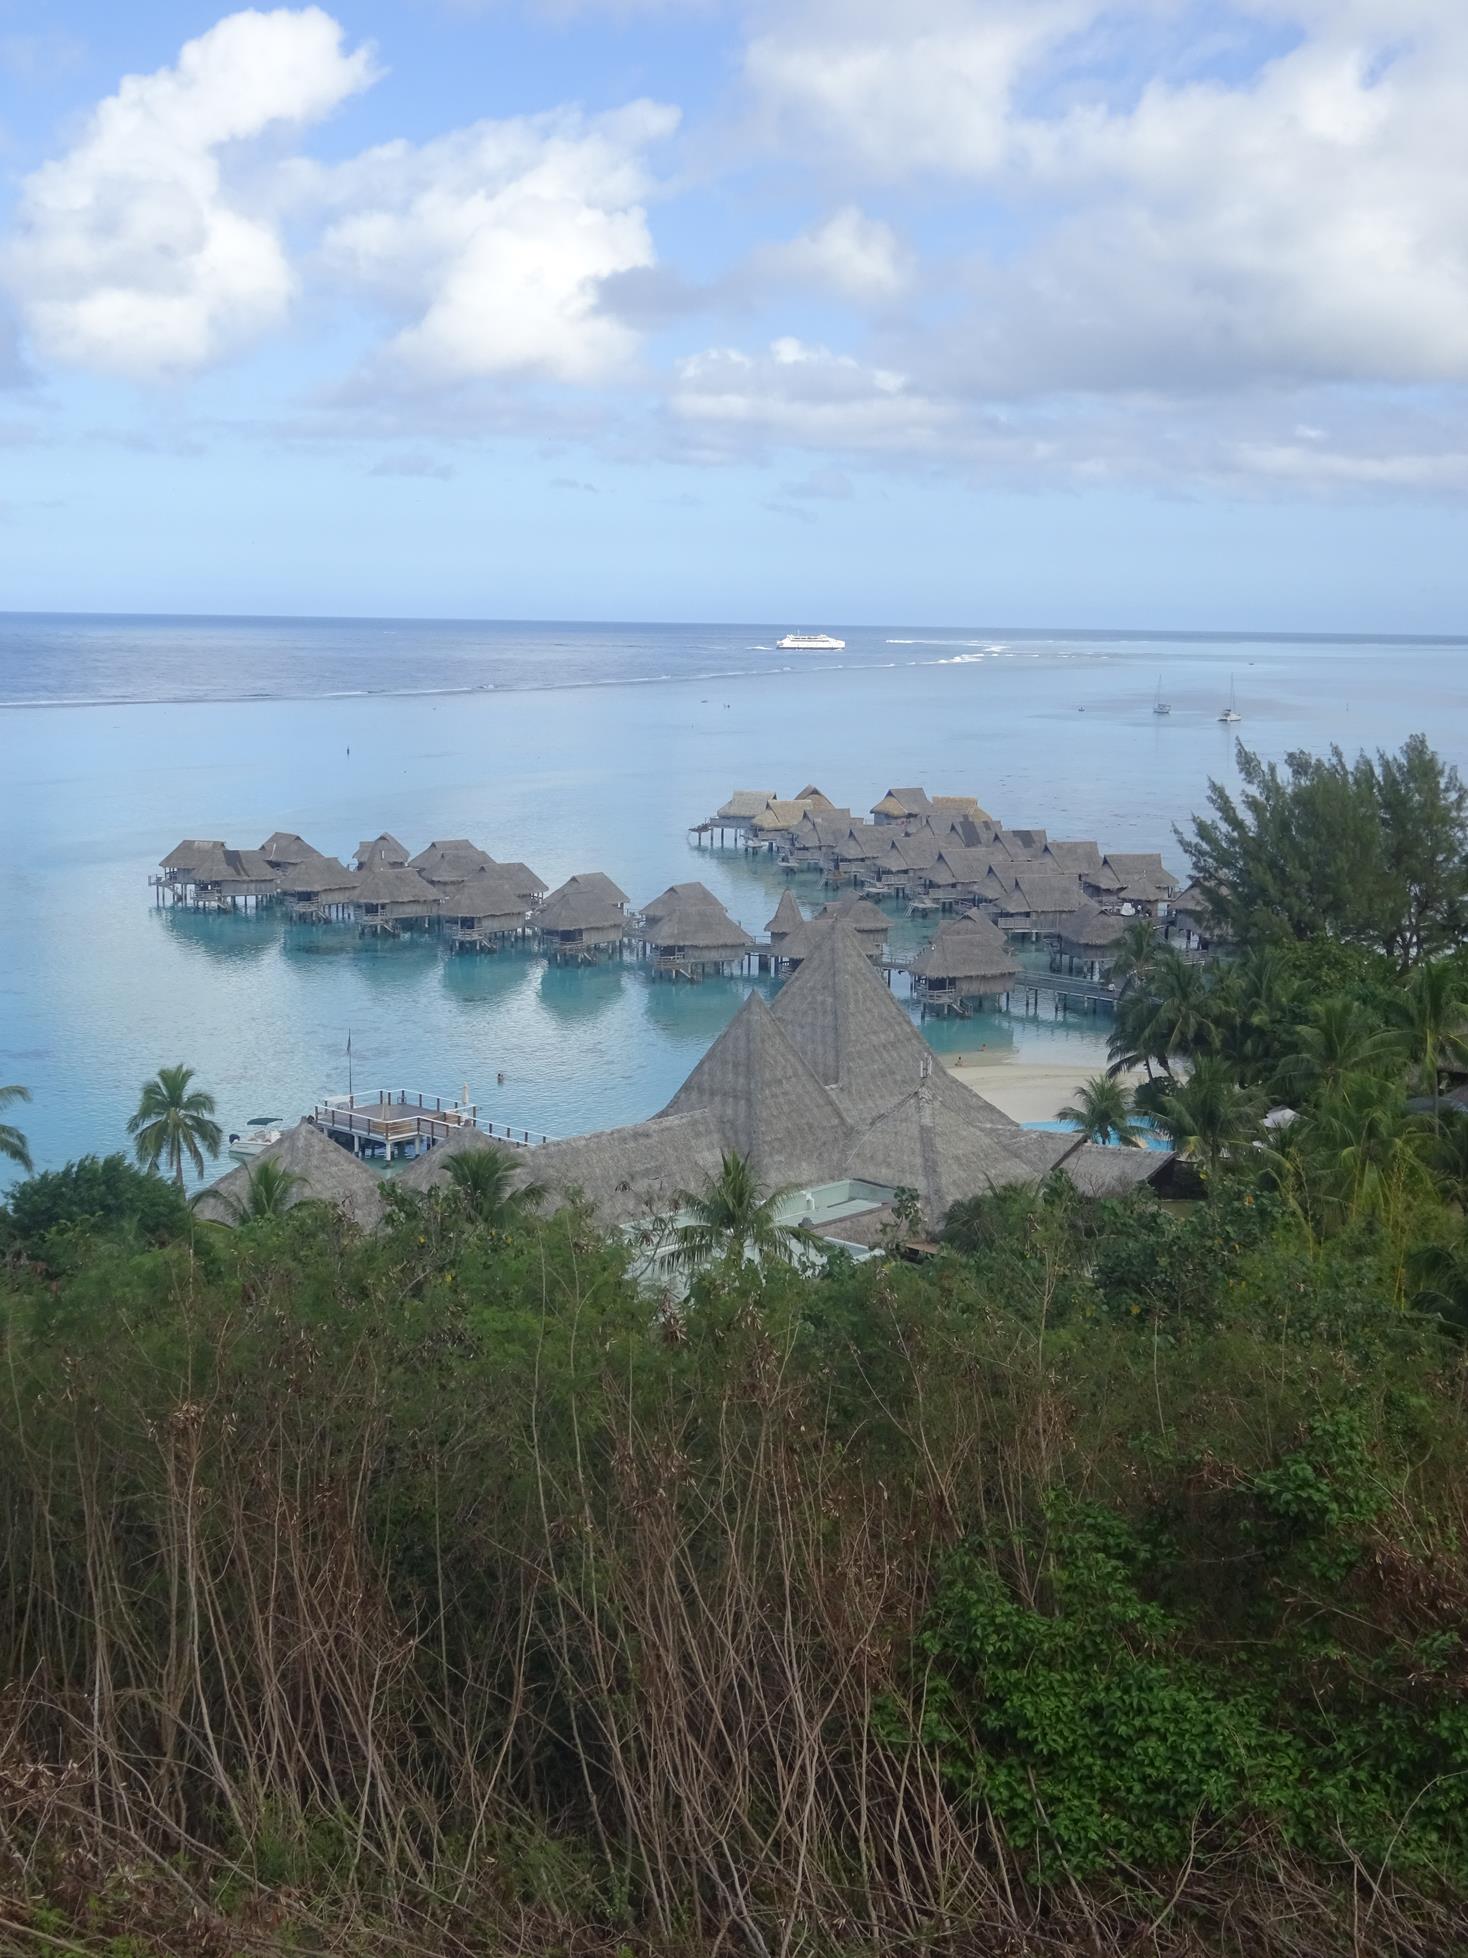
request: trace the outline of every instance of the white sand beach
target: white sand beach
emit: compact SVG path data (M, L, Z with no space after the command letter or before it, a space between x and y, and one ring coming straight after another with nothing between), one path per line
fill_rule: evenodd
M967 1054L949 1068L954 1077L1020 1123L1055 1119L1060 1108L1072 1102L1083 1082L1102 1070L1099 1063L1019 1061L1000 1053L990 1059Z

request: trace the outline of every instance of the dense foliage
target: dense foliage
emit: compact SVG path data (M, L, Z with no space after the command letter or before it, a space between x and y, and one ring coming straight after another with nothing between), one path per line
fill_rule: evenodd
M1468 930L1468 789L1419 734L1395 754L1360 755L1349 763L1338 748L1323 758L1297 752L1287 757L1283 770L1238 745L1237 754L1244 792L1237 798L1218 782L1210 785L1211 816L1196 818L1191 832L1178 835L1209 906L1237 941L1257 946L1276 939L1331 939L1381 952L1403 968L1458 947Z
M684 1200L685 1301L649 1296L623 1244L574 1206L553 1211L494 1150L459 1156L434 1195L388 1188L384 1227L368 1236L258 1165L231 1230L200 1223L167 1173L209 1136L186 1069L158 1079L145 1172L114 1155L20 1183L0 1213L0 1946L106 1954L288 1952L609 1958L1003 1952L1170 1958L1449 1958L1468 1943L1468 1122L1451 1089L1468 1067L1468 986L1448 897L1389 827L1459 790L1413 749L1399 766L1291 763L1288 778L1252 777L1260 854L1231 832L1230 891L1273 863L1236 958L1204 969L1139 920L1121 944L1112 1071L1076 1098L1084 1130L1123 1145L1145 1118L1181 1151L1170 1194L1090 1201L1064 1175L956 1203L935 1256L909 1265L918 1200L903 1192L885 1256L814 1262L740 1157ZM1331 822L1389 900L1312 937L1299 880L1344 878L1324 844Z

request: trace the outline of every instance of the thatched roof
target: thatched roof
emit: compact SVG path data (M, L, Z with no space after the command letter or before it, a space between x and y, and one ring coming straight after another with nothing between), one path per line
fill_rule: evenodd
M1212 915L1210 901L1197 883L1190 883L1170 900L1170 911L1177 916L1206 922Z
M200 861L206 859L213 853L223 853L226 847L221 839L185 839L160 861L160 869L177 873L191 872Z
M995 846L1012 858L1019 860L1036 860L1043 856L1048 842L1047 833L1044 829L1030 828L1009 828L1001 827L996 829L994 840Z
M927 792L921 787L890 788L873 807L871 813L895 820L913 819L925 817L931 812L932 804Z
M1092 840L1061 840L1051 838L1047 844L1042 861L1075 876L1099 870L1102 859L1098 843Z
M576 874L567 879L561 889L575 889L591 892L605 898L619 909L625 907L629 900L627 894L605 873L595 871Z
M862 1128L892 1106L932 1069L932 1052L870 961L856 933L838 920L823 926L807 957L776 997L771 1011L820 1082L830 1089L849 1121ZM937 1091L945 1100L955 1097L968 1117L1014 1127L1008 1118L940 1070L934 1077Z
M507 1145L498 1144L481 1130L470 1126L463 1126L450 1132L424 1155L416 1157L391 1179L394 1187L421 1193L449 1182L448 1164L456 1156L491 1147L505 1147L507 1153L528 1155L533 1152L510 1151Z
M496 867L494 859L484 850L467 839L449 839L432 842L410 862L410 866L432 884L457 882L478 870Z
M802 803L808 803L820 811L835 811L835 806L819 787L809 783L797 793L795 800Z
M609 892L588 881L572 879L548 896L535 916L536 928L553 935L575 932L620 938L628 927L621 905Z
M683 951L707 958L717 955L736 958L753 946L754 940L729 914L721 904L705 891L701 898L690 896L675 898L660 909L655 920L644 924L645 939L654 949L666 952Z
M987 882L995 892L1012 890L1015 867L1012 861L1003 855L996 864L993 852L987 848L945 844L930 869L935 881L942 882L942 872L945 867L951 881L962 886L975 888Z
M227 893L232 886L265 886L273 889L277 883L276 870L258 850L225 848L208 866L202 864L195 869L195 878L214 884Z
M751 821L750 828L757 834L770 836L793 831L812 805L809 800L790 800L774 799Z
M835 854L838 861L846 863L869 862L876 858L884 846L884 833L874 825L853 823L835 846Z
M736 789L716 813L714 820L731 823L748 821L760 813L775 797L775 791L763 792Z
M1117 914L1104 912L1090 902L1085 902L1060 920L1058 928L1061 950L1083 954L1103 952L1113 947L1126 930L1129 921Z
M964 795L935 795L930 798L932 808L937 816L946 818L961 817L977 822L989 822L990 819L975 797Z
M890 920L877 906L864 898L850 897L827 903L818 915L818 921L838 919L845 923L862 938L873 941L885 940L890 928Z
M828 813L808 809L793 833L793 840L802 846L835 849L849 836L855 818L850 810L834 810Z
M1163 864L1160 853L1126 852L1108 852L1103 860L1103 870L1116 880L1116 889L1126 898L1151 902L1169 896L1178 889L1179 881Z
M930 831L919 829L909 833L894 833L875 859L880 873L892 869L923 873L936 861L941 852L940 840Z
M437 883L443 913L448 916L485 921L507 928L525 921L528 905L515 888L516 880L508 876L502 866L492 864L472 870L465 878Z
M310 1121L301 1121L251 1162L239 1164L207 1189L195 1202L196 1213L208 1220L231 1225L238 1221L232 1204L248 1201L250 1173L257 1163L269 1160L300 1179L288 1197L288 1208L307 1200L326 1202L344 1211L362 1229L372 1229L381 1218L383 1206L381 1181L345 1148L330 1139Z
M310 863L328 862L321 852L295 833L275 832L260 847L259 853L276 869L287 869Z
M343 903L354 896L360 881L359 873L348 869L336 858L314 858L284 869L280 877L281 890L287 895L309 899L332 898Z
M964 917L947 924L907 968L917 979L949 985L968 983L988 989L1008 985L1019 973L1019 967L1002 932L985 917Z
M816 1078L758 993L750 995L728 1028L712 1046L663 1112L666 1117L704 1111L714 1119L723 1147L751 1158L760 1177L773 1186L818 1175L836 1176L848 1138L846 1121L832 1096Z
M782 895L775 912L766 925L772 944L777 944L792 932L804 927L805 919L792 892L787 889Z
M873 1182L916 1189L928 1224L938 1226L954 1202L1016 1183L1033 1181L1046 1174L1056 1155L1055 1137L1029 1133L1012 1124L1006 1127L983 1123L942 1092L942 1071L915 1083L898 1101L875 1116L856 1140L847 1159L847 1174ZM953 1083L960 1096L969 1092Z
M668 910L691 903L723 909L720 902L702 882L690 881L671 885L641 908L640 916L645 924L654 924Z
M355 855L356 866L361 869L383 865L398 867L407 865L409 854L405 846L389 833L384 832L375 838L359 842Z
M1173 1160L1172 1152L1141 1147L1127 1147L1084 1144L1065 1159L1061 1166L1064 1173L1083 1195L1094 1197L1122 1196L1157 1177Z
M417 871L407 867L380 863L361 871L353 895L353 902L360 907L412 907L410 914L429 915L441 909L441 895L424 881Z
M999 915L1040 919L1057 919L1074 911L1080 902L1081 891L1078 879L1072 874L1038 867L1031 869L1022 865L1017 868L1014 895L999 905Z
M566 1200L572 1191L580 1191L605 1226L613 1227L672 1209L681 1192L698 1188L719 1171L724 1145L714 1116L701 1108L685 1114L663 1116L643 1123L558 1141L527 1152L526 1176L547 1186L550 1208Z
M517 896L523 896L528 907L534 904L549 888L547 882L520 860L502 862L499 868L512 880Z

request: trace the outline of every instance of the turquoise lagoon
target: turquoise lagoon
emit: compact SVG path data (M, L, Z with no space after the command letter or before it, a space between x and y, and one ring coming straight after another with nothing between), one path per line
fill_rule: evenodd
M230 1129L257 1113L293 1114L346 1084L349 1032L355 1085L470 1092L492 1118L558 1136L642 1118L661 1108L760 976L690 986L655 982L634 961L581 971L551 967L529 953L448 959L433 938L366 944L349 929L289 927L273 914L222 917L156 907L146 881L162 854L186 834L252 845L281 827L347 859L359 838L389 828L415 850L434 837L468 835L499 857L525 859L553 885L575 870L605 869L641 904L672 881L699 876L758 934L785 884L768 860L694 847L687 830L737 786L792 792L808 780L860 811L894 784L973 793L1001 818L1124 848L1160 848L1181 868L1171 828L1202 804L1209 776L1232 779L1233 743L1213 717L1236 671L1244 736L1272 756L1297 746L1397 741L1421 726L1452 759L1463 758L1468 724L1461 646L844 629L846 654L789 669L762 650L778 627L509 627L361 622L0 620L0 699L28 702L0 710L12 829L0 872L0 1079L27 1083L36 1098L22 1118L40 1166L123 1145L140 1081L167 1061L194 1064ZM1083 1013L1067 1019L997 1015L924 1027L934 1046L1099 1063L1105 1019ZM1175 711L1163 721L1149 712L1159 665ZM810 907L817 879L795 882Z

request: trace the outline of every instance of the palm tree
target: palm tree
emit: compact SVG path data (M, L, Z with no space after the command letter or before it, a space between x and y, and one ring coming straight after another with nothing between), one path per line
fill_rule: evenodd
M1433 1099L1434 1113L1438 1113L1440 1078L1444 1066L1461 1066L1468 1055L1468 987L1459 968L1443 960L1419 965L1393 1001L1393 1018L1402 1032L1410 1059L1421 1071L1424 1089Z
M545 1186L533 1182L514 1187L522 1163L511 1151L492 1147L467 1151L450 1157L445 1166L456 1198L476 1222L491 1229L504 1230L544 1200Z
M19 1128L0 1121L0 1158L12 1162L28 1173L32 1172L33 1166L25 1135ZM0 1086L0 1109L17 1102L29 1103L31 1099L29 1088L19 1085Z
M294 1193L303 1179L274 1159L267 1157L257 1162L248 1174L245 1195L227 1200L237 1225L282 1216L292 1207Z
M1059 1119L1074 1128L1086 1141L1104 1144L1115 1142L1132 1147L1142 1147L1142 1137L1132 1118L1134 1112L1130 1092L1119 1079L1101 1074L1084 1083L1079 1090L1077 1102L1059 1110Z
M792 1263L809 1235L803 1227L782 1222L777 1213L790 1192L786 1189L763 1190L748 1158L732 1152L722 1155L720 1168L698 1192L679 1192L674 1205L688 1220L672 1227L675 1261L689 1271L721 1258L734 1267L750 1256L757 1262Z
M195 1071L184 1065L164 1067L143 1087L138 1108L127 1124L141 1168L156 1170L165 1163L180 1188L184 1185L184 1163L186 1158L198 1175L204 1172L204 1156L218 1157L223 1139L221 1127L213 1118L216 1103L209 1093L189 1088Z
M1394 1073L1402 1060L1402 1036L1393 1029L1386 1029L1356 1001L1340 994L1318 1001L1306 1022L1296 1027L1294 1038L1295 1052L1281 1067L1279 1078L1285 1091L1308 1103L1339 1095L1349 1084Z
M1160 1096L1154 1120L1181 1154L1197 1162L1206 1174L1215 1171L1224 1158L1248 1145L1259 1137L1260 1109L1256 1095L1239 1087L1229 1064L1217 1057L1204 1055L1193 1064L1187 1077Z
M1110 977L1120 996L1124 995L1136 985L1148 979L1163 942L1152 919L1137 915L1130 920L1118 941L1111 960Z

